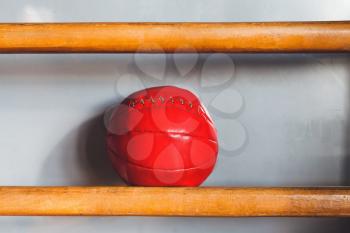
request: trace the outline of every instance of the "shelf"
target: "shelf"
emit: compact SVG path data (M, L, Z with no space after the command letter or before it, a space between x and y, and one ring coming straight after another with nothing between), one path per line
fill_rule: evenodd
M350 52L350 21L348 22L306 22L254 23L62 23L30 24L0 24L0 53L127 53L140 52L144 53L175 52L193 53L222 52L266 52L270 53L283 52ZM193 188L99 187L11 187L0 187L0 215L13 216L59 216L64 215L73 216L188 216L205 217L209 216L226 217L271 216L293 216L298 217L317 216L350 217L350 187L300 188L232 188L207 187Z
M232 217L255 216L350 216L350 188L341 187L321 188L227 188L211 187L189 188L125 187L27 187L13 187L0 187L0 215L41 215L58 216L62 215L95 216L192 216L221 216Z
M127 53L140 52L144 53L177 52L201 53L206 52L303 52L350 52L350 21L342 22L293 22L247 23L60 23L14 24L4 23L0 25L0 53Z

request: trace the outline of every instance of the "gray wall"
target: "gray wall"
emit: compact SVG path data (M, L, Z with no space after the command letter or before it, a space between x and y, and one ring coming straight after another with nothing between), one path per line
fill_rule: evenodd
M103 135L103 111L134 90L150 86L172 84L186 87L199 94L214 119L220 134L220 153L216 169L204 185L219 186L297 186L350 185L350 162L348 142L350 137L349 119L350 55L242 55L209 54L197 55L77 55L0 55L0 175L0 185L105 185L122 184L105 157ZM63 21L251 21L350 20L350 2L345 0L260 0L163 1L159 0L97 1L25 1L0 1L0 22ZM78 217L0 217L0 232L174 232L214 232L318 232L346 232L350 225L347 219L279 218L152 218L130 217L88 218Z

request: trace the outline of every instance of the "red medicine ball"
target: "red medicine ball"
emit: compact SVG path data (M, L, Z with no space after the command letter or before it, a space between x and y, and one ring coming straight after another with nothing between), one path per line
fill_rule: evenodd
M218 148L217 133L211 118L198 98L188 90L172 86L164 86L150 88L136 92L127 97L118 107L113 110L108 126L107 143L108 153L115 169L122 178L131 185L150 186L198 186L207 178L212 171L217 159Z

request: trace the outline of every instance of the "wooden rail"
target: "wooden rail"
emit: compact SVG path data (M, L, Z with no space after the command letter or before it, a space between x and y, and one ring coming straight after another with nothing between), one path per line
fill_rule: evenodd
M350 188L216 188L212 187L190 188L167 188L125 187L0 187L0 215L92 215L96 216L105 215L148 216L226 216L230 217L249 216L350 216Z
M268 23L63 23L29 24L0 24L0 53L130 53L137 52L148 53L171 52L228 52L266 52L270 53L279 52L350 52L350 21L342 22L290 22Z

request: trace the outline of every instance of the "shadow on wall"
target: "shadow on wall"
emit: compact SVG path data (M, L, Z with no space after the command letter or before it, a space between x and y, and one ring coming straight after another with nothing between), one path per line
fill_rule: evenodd
M350 186L350 55L348 55L347 58L347 63L346 70L348 78L348 83L347 87L348 89L346 99L347 97L347 107L346 105L347 118L345 124L346 130L346 134L344 142L345 152L345 157L343 165L343 169L344 173L343 177L343 181L342 185L346 186Z
M342 185L346 186L350 186L350 55L347 55L346 59L346 63L347 63L346 67L347 79L348 77L347 84L349 85L345 86L348 88L347 93L347 97L346 95L347 101L346 112L347 112L345 125L346 129L345 132L346 132L344 145L345 149L345 158L343 164L343 174L342 172L343 181ZM342 218L342 219L337 220L339 221L338 226L344 231L348 231L350 227L350 220Z
M103 114L100 114L84 123L76 129L72 131L61 140L48 156L41 172L39 183L45 185L89 185L93 186L102 185L125 185L125 184L113 169L106 152L105 139L106 132L103 121ZM72 150L65 150L65 148L76 148Z

